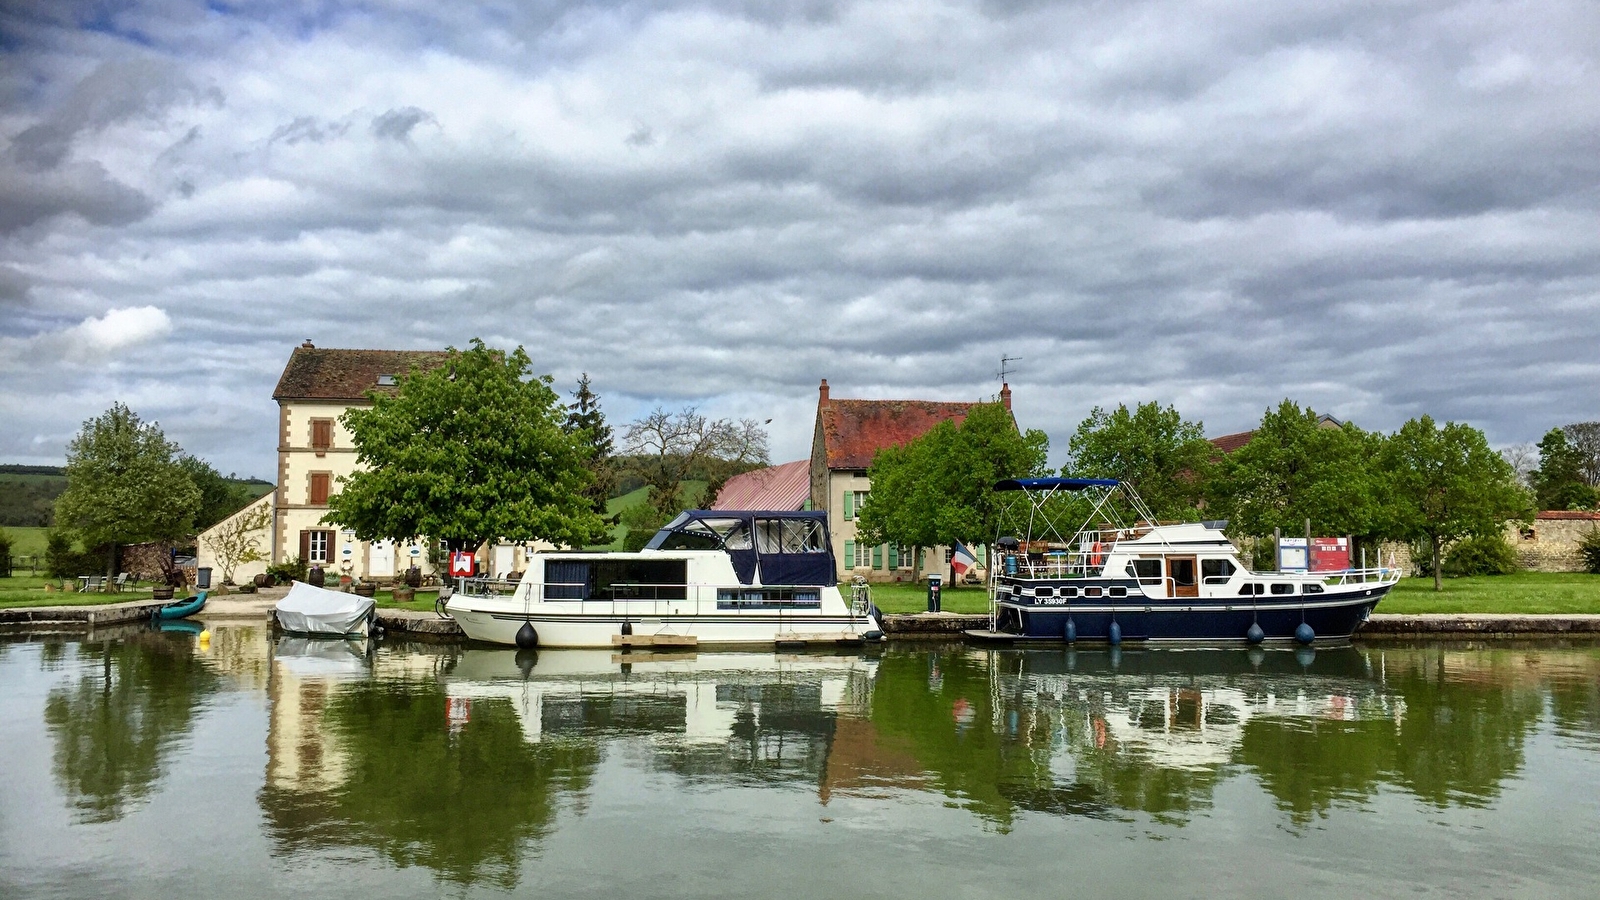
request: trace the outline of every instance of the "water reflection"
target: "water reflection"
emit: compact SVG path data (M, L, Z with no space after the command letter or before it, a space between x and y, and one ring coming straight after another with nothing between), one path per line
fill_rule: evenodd
M156 633L130 635L116 642L77 645L79 675L49 691L44 705L44 720L54 743L53 771L79 822L110 822L122 818L131 807L144 800L158 782L174 746L189 733L202 698L217 689L218 679L194 654L192 641ZM39 659L47 670L62 666L61 644L46 643Z

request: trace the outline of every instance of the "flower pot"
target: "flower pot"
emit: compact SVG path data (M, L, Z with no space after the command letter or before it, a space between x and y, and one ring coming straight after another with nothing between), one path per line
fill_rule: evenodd
M393 591L393 599L396 604L403 604L412 602L415 597L415 590L411 587L396 587Z
M405 574L404 579L405 584L411 588L421 587L422 575L420 568L413 566L408 568Z
M309 571L307 578L307 583L319 587L325 586L325 574L320 566L314 566Z
M254 575L253 582L256 587L263 587L268 586L270 577L268 574L263 573Z
M365 597L374 597L376 590L376 584L371 582L363 582L355 585L354 592L359 595Z
M271 574L264 575L265 581L261 586L266 587L273 587L277 584L277 580L275 576Z
M153 600L160 601L171 601L174 596L174 588L169 585L159 585L153 588Z

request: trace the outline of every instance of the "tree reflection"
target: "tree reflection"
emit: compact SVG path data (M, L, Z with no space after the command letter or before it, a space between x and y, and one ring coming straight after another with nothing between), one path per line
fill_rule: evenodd
M524 841L541 839L554 825L560 797L587 790L601 753L594 741L527 742L511 702L499 699L474 700L466 722L453 729L447 719L447 695L437 684L365 680L339 687L322 707L300 707L319 720L303 727L329 730L332 751L316 762L339 773L336 784L313 783L310 790L270 778L258 798L268 818L269 831L281 851L347 845L370 847L400 866L423 865L447 881L464 885L485 882L507 889L515 886Z
M54 741L53 770L62 790L70 798L80 822L110 822L122 818L133 804L146 798L161 778L164 761L174 744L189 733L199 702L218 687L215 675L194 655L191 640L152 633L101 645L80 644L79 659L89 663L74 681L49 691L43 716Z

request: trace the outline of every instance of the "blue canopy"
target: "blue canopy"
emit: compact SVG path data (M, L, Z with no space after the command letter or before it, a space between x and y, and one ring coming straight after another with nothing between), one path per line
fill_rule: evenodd
M997 482L993 487L994 491L1062 489L1072 491L1077 491L1095 487L1116 487L1121 483L1115 479L1098 479L1054 477L1044 478L1010 479Z

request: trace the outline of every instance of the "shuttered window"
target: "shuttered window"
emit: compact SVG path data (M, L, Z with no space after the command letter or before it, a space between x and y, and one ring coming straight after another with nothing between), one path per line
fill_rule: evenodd
M314 449L324 450L332 447L332 419L313 419L311 423L312 429L311 444Z
M844 557L849 567L854 567L856 562L855 557L855 549L856 545L854 541L845 541Z
M889 544L888 549L889 569L896 569L900 567L900 554L898 545L894 544Z
M322 505L328 502L330 491L331 476L328 472L310 473L309 503L313 505Z
M843 497L843 519L847 521L854 519L854 492L850 491L845 491Z
M883 545L877 545L872 548L872 569L883 569Z

